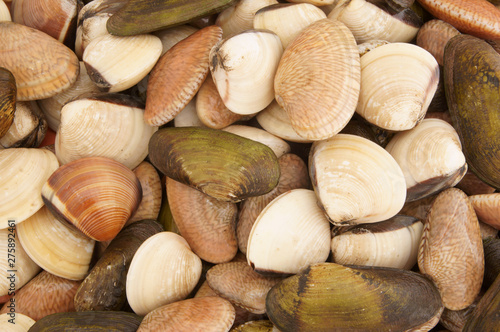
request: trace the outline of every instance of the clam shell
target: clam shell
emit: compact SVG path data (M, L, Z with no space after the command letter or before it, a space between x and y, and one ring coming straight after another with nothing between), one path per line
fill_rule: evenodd
M406 270L375 267L346 267L332 263L314 264L301 273L283 280L272 288L267 295L266 306L268 317L280 331L330 331L334 330L383 331L429 331L437 324L443 309L437 289L432 282L420 274Z
M220 332L224 332L229 331L233 323L235 316L235 310L229 301L219 297L206 297L189 299L165 305L154 310L147 314L139 327L138 332L154 331L189 332L193 331Z
M439 77L439 65L433 56L421 47L407 43L390 43L376 48L361 57L361 90L356 111L359 114L369 122L383 129L395 131L401 131L411 129L423 119L437 88Z
M231 133L207 128L185 127L181 128L162 128L153 135L149 144L149 157L152 164L168 177L196 188L204 193L221 200L237 202L248 197L261 195L270 191L277 185L279 178L279 167L277 159L273 151L265 145Z
M57 313L75 311L74 306L73 299L77 289L81 281L73 281L53 275L46 271L42 271L25 285L17 291L13 298L16 312L21 313L37 321L52 314ZM1 308L0 313L10 312L10 308L8 307L9 301Z
M97 241L106 241L114 238L137 208L142 197L142 193L139 181L132 171L122 164L111 159L103 157L90 157L76 160L60 167L52 174L42 188L42 197L45 204L53 214L76 227L86 235Z
M326 19L322 19L311 24L306 28L288 45L281 58L274 80L275 99L288 115L294 129L298 135L310 140L321 140L331 137L339 132L347 123L354 113L360 89L360 78L359 55L354 38L348 28L342 22ZM329 61L336 58L339 61Z
M104 35L96 38L88 44L83 53L82 58L85 64L89 77L102 91L111 92L121 92L133 86L143 79L152 69L160 57L162 49L162 45L161 41L158 37L151 35L140 35L123 37L108 35Z
M436 59L440 66L444 65L443 64L444 49L448 40L457 35L461 33L458 30L450 24L441 20L433 19L423 24L419 31L417 35L416 44L430 52Z
M493 284L488 289L477 304L471 315L465 324L462 331L466 332L481 331L493 331L498 328L500 321L498 314L500 307L500 277L497 276Z
M158 37L159 37L162 42L163 49L162 51L162 55L164 54L177 43L199 30L199 29L190 25L184 24L186 25L182 25L155 31L153 34Z
M214 26L210 26L196 32L179 42L165 53L161 57L151 72L149 78L144 118L147 124L158 126L162 125L172 120L188 103L194 96L200 87L207 75L209 70L209 60L208 55L212 47L221 39L222 31L220 27Z
M469 197L475 212L479 220L497 229L500 229L500 193L490 193L492 194L473 195Z
M0 38L3 42L0 46L0 67L4 67L11 71L16 80L17 88L17 101L34 100L52 97L72 85L76 80L79 73L79 66L78 59L74 52L64 45L41 31L19 24L11 22L0 22Z
M51 175L59 166L56 156L49 150L20 148L11 148L13 149L0 150L0 169L2 176L0 183L0 191L2 199L2 203L0 206L0 228L8 228L8 219L14 219L16 223L20 223L32 215L41 208L44 204L41 197L41 191L44 184Z
M476 215L468 198L463 192L455 188L450 188L440 193L434 201L425 221L424 230L420 244L418 258L418 265L422 274L426 275L435 282L439 290L444 306L451 310L461 310L473 303L481 288L484 270L484 254L481 236Z
M127 300L133 310L139 315L145 315L155 309L164 305L185 299L199 281L202 270L202 264L200 258L192 252L187 242L181 236L171 232L160 232L147 239L136 252L131 262L127 276L126 287Z
M27 253L40 267L54 275L71 280L81 280L87 275L94 247L95 241L78 231L73 227L69 227L56 219L45 206L35 214L17 226L18 235L23 247Z
M254 114L262 110L271 103L274 97L273 81L283 50L279 37L271 31L265 30L247 30L222 40L213 47L209 54L211 74L221 98L226 106L231 112L244 115Z
M27 316L20 313L5 313L0 315L0 328L5 332L25 332L29 330L31 326L35 324L35 320Z
M11 15L9 9L3 0L1 0L0 3L0 21L12 21Z
M195 96L173 119L174 127L206 127L199 118L196 111L196 103L197 97Z
M254 127L242 125L231 125L222 129L222 130L244 137L248 138L266 145L273 150L273 151L278 159L285 154L290 152L291 148L287 142L282 139L271 134L264 130Z
M309 171L313 186L320 203L332 223L336 225L348 225L377 222L391 218L399 212L404 204L406 196L406 186L403 172L392 156L380 146L369 140L358 136L346 134L339 134L329 139L313 143L310 153L309 162Z
M133 171L139 180L142 188L142 199L139 206L133 216L127 221L126 226L136 221L148 219L156 220L160 211L162 200L162 187L160 177L155 168L149 162L143 161Z
M5 68L0 67L0 139L4 136L12 125L16 108L16 82L14 77L10 71Z
M38 147L43 140L47 132L48 126L44 115L35 101L20 101L16 103L16 110L13 123L5 135L0 140L0 148L25 148Z
M121 94L101 94L78 99L67 103L61 110L61 122L56 135L55 143L56 155L62 165L85 157L105 157L115 160L132 169L138 166L147 157L149 140L157 128L150 126L144 122L144 110L138 102L127 95Z

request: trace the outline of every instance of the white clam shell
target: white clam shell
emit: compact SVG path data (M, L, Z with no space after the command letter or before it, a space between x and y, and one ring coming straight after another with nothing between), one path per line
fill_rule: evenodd
M0 21L12 21L12 16L11 18L10 12L7 6L3 0L0 0Z
M294 189L280 195L267 205L255 222L250 233L247 246L247 262L252 265L256 271L287 273L295 274L306 268L311 264L325 262L330 252L330 225L322 210L318 206L316 196L312 190L304 189Z
M0 315L0 329L4 332L25 332L29 331L30 327L35 324L36 321L28 316L20 313L15 313L15 319L9 313L5 313Z
M175 233L169 232L160 232L147 239L139 248L132 259L127 276L126 285L127 300L136 314L145 315L151 311L163 305L185 299L198 283L202 270L201 259L193 253L185 239Z
M392 156L380 146L369 140L358 136L346 134L338 134L329 139L313 143L309 158L309 170L314 189L323 208L333 224L340 225L378 222L395 216L403 207L406 196L406 184L402 170Z

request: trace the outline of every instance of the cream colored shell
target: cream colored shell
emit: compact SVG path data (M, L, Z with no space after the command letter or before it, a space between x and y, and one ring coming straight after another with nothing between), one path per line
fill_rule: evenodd
M21 313L16 312L13 318L9 313L5 313L0 315L0 330L4 332L25 332L29 331L30 327L35 324L35 320Z
M2 175L0 179L0 220L0 229L8 227L8 220L15 220L16 224L20 223L32 215L44 205L41 196L41 190L43 185L51 175L59 166L56 156L52 152L42 149L11 148L4 150L0 150L0 172Z
M9 9L3 0L0 0L0 21L12 21L12 20Z

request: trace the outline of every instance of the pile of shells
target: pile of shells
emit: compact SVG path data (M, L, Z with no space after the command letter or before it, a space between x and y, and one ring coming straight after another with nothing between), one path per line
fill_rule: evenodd
M491 0L195 0L150 1L130 0L0 0L0 331L324 331L498 331L500 303L500 167L500 89L500 2Z

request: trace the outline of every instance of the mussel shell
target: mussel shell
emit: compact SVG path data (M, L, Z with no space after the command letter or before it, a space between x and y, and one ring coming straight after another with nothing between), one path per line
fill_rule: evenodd
M483 284L483 288L491 286L499 274L500 276L500 239L496 238L490 238L483 240L483 244L485 260L485 271Z
M369 331L403 331L420 328L430 330L438 321L443 309L438 290L430 280L415 272L390 268L362 267L357 266L347 267L333 263L314 264L301 273L285 279L270 290L266 300L266 307L269 318L280 331L344 331L348 330Z
M188 127L180 128L164 128L157 131L152 137L149 144L149 157L153 165L170 178L193 187L217 199L236 202L248 197L261 195L270 191L277 185L280 173L278 161L273 151L263 144L234 134L215 129Z
M14 115L16 107L16 94L17 92L15 79L12 73L8 70L6 68L0 67L0 138L4 136L9 129L14 119Z
M31 332L63 332L72 330L75 331L92 331L96 332L100 331L115 332L136 332L143 318L133 313L119 311L88 311L86 312L57 313L45 317L36 322L30 329Z
M466 323L462 331L465 332L490 331L497 331L500 324L500 275L498 275L492 285L488 289L479 302Z

